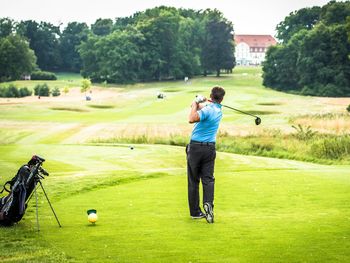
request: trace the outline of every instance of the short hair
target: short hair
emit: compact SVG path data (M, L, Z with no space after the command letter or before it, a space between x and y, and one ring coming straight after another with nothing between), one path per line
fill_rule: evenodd
M212 99L218 102L221 102L223 99L225 94L225 90L222 87L216 86L214 87L213 87L211 91L211 95Z

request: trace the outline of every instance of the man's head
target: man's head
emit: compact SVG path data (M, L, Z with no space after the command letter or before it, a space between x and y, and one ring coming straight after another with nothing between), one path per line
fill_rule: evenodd
M212 88L210 96L211 100L215 101L213 102L221 103L223 99L225 94L225 90L221 87L217 86Z

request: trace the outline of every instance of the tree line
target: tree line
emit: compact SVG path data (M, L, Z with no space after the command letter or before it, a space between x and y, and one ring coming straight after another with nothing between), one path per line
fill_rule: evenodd
M305 95L330 96L350 96L350 1L340 2L332 1L321 7L303 8L292 13L276 26L277 36L281 44L269 48L266 55L266 59L263 65L263 85L282 91L289 91Z
M36 70L79 72L85 77L95 82L122 83L129 82L159 80L175 79L203 74L214 73L218 76L222 70L231 71L235 65L233 36L234 32L232 23L225 18L221 12L215 9L199 10L185 9L161 6L136 13L129 17L121 17L114 20L101 18L89 27L86 23L70 22L61 32L60 27L46 22L38 22L30 20L17 22L9 18L0 18L0 81L17 79Z

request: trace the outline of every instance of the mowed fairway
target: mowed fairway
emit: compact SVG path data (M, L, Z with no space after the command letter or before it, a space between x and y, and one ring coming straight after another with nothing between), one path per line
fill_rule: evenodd
M194 79L190 85L179 82L140 84L113 88L97 87L92 90L96 101L86 102L78 94L68 94L59 98L43 98L40 102L35 98L19 100L0 100L0 183L7 181L35 153L47 158L44 166L51 174L42 181L63 227L59 228L42 192L39 189L39 212L40 232L36 232L35 203L32 199L23 220L13 228L0 228L0 262L232 262L350 262L350 165L325 165L277 159L238 155L220 152L216 156L215 223L211 225L204 220L192 220L189 216L187 201L186 157L184 147L164 145L132 144L134 149L130 148L131 143L96 143L99 138L141 136L169 136L173 134L188 135L192 127L185 122L190 101L196 93L206 93L211 86L219 83L228 90L227 104L250 110L269 111L263 116L263 126L255 126L252 119L226 111L222 129L237 134L246 128L255 133L258 129L275 128L288 128L289 117L294 114L301 114L325 109L339 113L343 107L331 100L290 95L262 88L259 70L239 69L235 74L221 78ZM92 208L97 209L99 218L95 225L88 223L86 211ZM157 91L164 91L167 96L165 100L158 100L154 97ZM293 105L296 112L289 112Z

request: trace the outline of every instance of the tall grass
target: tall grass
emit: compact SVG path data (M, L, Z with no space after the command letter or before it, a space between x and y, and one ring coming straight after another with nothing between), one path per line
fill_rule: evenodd
M299 133L305 133L305 129L296 133L288 134L284 134L278 130L274 130L266 131L260 134L245 136L233 136L226 133L219 133L216 146L218 151L240 154L297 160L327 164L343 164L350 163L350 135L346 134L341 135L310 133L306 129L307 137ZM145 134L128 137L116 137L105 139L94 140L93 143L118 143L141 144L162 144L184 146L188 143L189 138L182 135L173 134L169 136L160 137L156 137Z
M311 146L311 151L316 157L321 158L336 160L349 158L350 154L350 135L346 135L342 136L338 136L324 137L326 138L316 140Z

